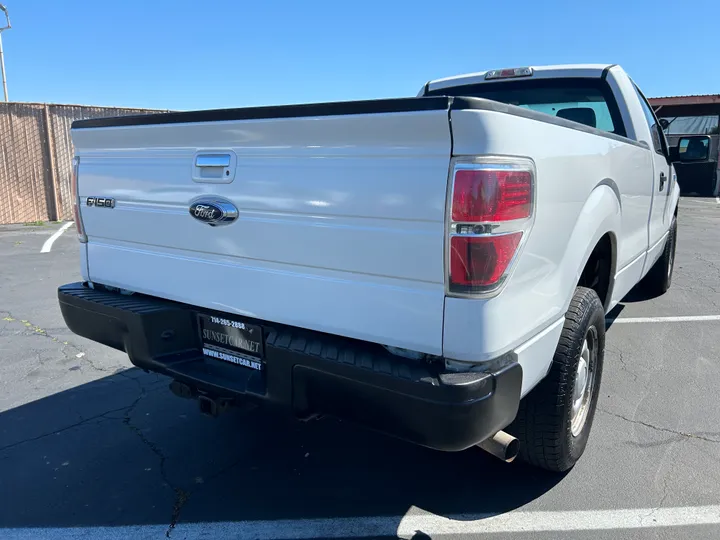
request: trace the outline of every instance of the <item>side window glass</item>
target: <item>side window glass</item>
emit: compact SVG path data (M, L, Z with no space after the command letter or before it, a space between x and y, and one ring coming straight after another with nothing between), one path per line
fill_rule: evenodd
M662 129L658 124L653 112L647 101L636 86L634 86L636 93L641 104L646 121L651 133L653 147L656 152L661 154L667 157L667 146Z

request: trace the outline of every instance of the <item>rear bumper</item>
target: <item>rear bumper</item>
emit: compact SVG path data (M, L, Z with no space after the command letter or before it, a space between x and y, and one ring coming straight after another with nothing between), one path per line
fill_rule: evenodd
M76 334L126 352L133 364L143 369L167 375L189 386L195 394L232 400L249 400L291 409L297 416L305 417L317 414L327 414L357 422L371 428L427 447L450 451L462 450L482 441L508 425L517 415L523 371L518 363L511 364L494 373L457 373L440 371L429 365L397 358L376 345L300 329L248 320L264 328L265 370L255 371L202 356L196 313L209 311L146 296L126 296L116 293L91 289L79 282L60 287L58 293L61 310L67 326Z

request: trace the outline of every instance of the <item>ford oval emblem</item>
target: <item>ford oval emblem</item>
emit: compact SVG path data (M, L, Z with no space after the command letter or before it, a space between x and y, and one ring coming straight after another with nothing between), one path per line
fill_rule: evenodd
M226 200L215 198L203 198L194 201L190 206L189 212L192 217L200 221L208 224L212 226L226 225L235 221L238 217L238 209L230 202Z

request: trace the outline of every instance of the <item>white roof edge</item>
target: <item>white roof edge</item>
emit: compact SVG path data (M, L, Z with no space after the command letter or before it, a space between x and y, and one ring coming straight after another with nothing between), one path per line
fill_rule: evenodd
M603 71L609 67L613 66L613 64L569 64L567 65L527 66L515 66L518 67L531 67L533 70L533 78L581 77L600 77ZM484 78L488 70L485 71L458 75L450 77L432 80L427 85L429 90L463 85L480 83L485 82ZM490 83L499 81L500 80L486 81ZM509 79L499 79L505 81Z

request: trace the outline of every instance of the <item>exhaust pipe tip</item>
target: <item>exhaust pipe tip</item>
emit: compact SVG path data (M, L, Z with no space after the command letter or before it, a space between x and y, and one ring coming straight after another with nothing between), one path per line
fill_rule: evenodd
M194 395L192 388L186 384L176 380L174 380L170 383L169 387L172 393L177 396L183 398L187 399L191 399Z
M205 415L214 417L217 416L217 408L213 400L207 397L203 396L199 396L198 400L200 412Z
M477 446L494 456L508 463L513 462L519 453L520 444L517 438L503 431L500 431L493 436L478 444Z
M199 407L202 414L213 417L217 417L228 409L230 405L230 401L226 399L218 399L216 400L206 396L198 396Z

